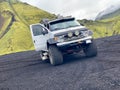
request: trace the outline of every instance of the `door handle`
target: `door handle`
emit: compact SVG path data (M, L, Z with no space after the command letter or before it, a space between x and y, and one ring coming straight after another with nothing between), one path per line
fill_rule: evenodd
M34 42L35 44L35 39Z

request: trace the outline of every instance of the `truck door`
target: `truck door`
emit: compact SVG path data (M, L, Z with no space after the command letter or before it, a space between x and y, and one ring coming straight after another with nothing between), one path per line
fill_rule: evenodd
M47 40L49 37L48 33L44 34L46 33L42 33L44 32L48 32L48 28L47 30L44 26L41 25L43 24L32 24L34 25L30 25L30 28L32 36L33 41L36 51L38 51L42 50L47 51L47 44L46 46Z

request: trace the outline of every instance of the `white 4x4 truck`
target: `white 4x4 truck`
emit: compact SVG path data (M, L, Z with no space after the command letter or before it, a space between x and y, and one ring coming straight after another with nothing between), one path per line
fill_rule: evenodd
M65 18L61 18L50 21L48 20L43 20L43 22L42 24L38 23L39 24L34 24L30 25L30 28L34 45L36 50L40 52L41 59L43 60L50 59L50 63L53 65L58 65L63 63L63 54L71 54L75 52L80 52L82 49L87 57L92 57L97 55L97 48L94 41L92 37L92 31L87 29L86 27L79 24L75 18L71 17L67 17Z

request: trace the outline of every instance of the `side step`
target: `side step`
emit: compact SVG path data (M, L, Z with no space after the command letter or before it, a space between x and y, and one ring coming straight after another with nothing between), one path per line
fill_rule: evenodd
M42 56L40 53L41 58L43 61L47 59L48 59L48 54L49 53L46 52L42 53Z

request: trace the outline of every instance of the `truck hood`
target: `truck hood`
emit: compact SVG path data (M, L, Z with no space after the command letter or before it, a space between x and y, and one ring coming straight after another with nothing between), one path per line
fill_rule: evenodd
M58 34L67 33L72 31L81 30L86 30L88 29L84 26L79 26L75 27L72 27L68 28L55 31L51 32L51 33L55 35Z

